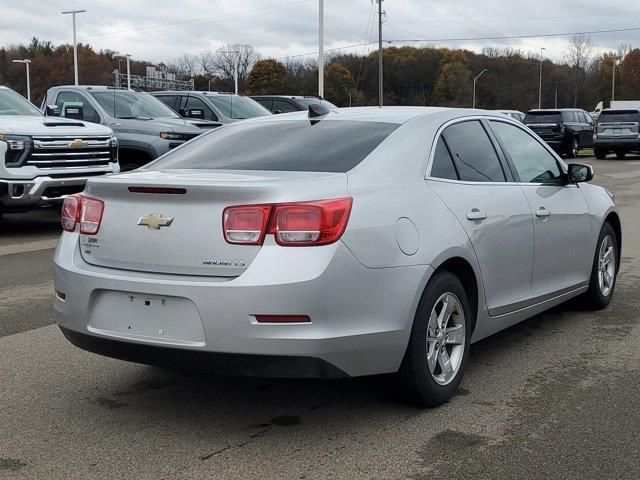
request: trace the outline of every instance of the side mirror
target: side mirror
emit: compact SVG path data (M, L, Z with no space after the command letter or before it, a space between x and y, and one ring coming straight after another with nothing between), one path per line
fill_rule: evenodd
M179 108L177 112L182 117L186 117L187 115L187 110L184 108Z
M46 105L45 108L45 115L48 116L53 116L57 117L61 115L60 114L59 109L57 105L53 104L54 105Z
M280 110L276 110L272 113L276 114L280 114L283 112Z
M204 119L205 117L204 110L200 109L190 109L187 116L190 118Z
M593 168L591 165L575 164L573 163L568 165L568 182L574 184L582 182L588 182L592 180L594 176Z

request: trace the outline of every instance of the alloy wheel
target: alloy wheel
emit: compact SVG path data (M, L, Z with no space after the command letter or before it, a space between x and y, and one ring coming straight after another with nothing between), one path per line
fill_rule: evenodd
M609 235L604 237L601 243L599 251L598 272L598 281L601 294L606 297L610 294L614 284L615 278L616 259L615 258L615 248L613 238Z
M451 382L456 376L461 366L464 354L465 336L465 330L464 311L461 303L457 296L452 293L445 293L436 301L430 315L427 332L427 365L433 379L440 385L445 385Z

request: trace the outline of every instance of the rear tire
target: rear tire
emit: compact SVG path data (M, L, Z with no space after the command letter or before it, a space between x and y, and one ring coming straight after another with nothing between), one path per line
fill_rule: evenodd
M408 346L400 371L404 383L409 386L421 406L434 407L446 402L455 395L463 376L463 371L468 357L471 333L472 315L466 293L459 279L451 273L444 271L435 274L424 291L416 313Z
M616 279L618 271L618 245L615 231L609 223L605 223L601 229L597 244L590 278L589 287L582 297L587 307L595 310L599 310L608 306L614 294ZM607 254L608 250L612 253Z
M619 160L624 160L626 156L626 152L624 151L616 151L616 158Z
M595 158L599 160L603 160L606 159L607 152L605 150L597 148L595 148L594 151Z
M566 148L566 158L571 159L573 159L577 157L579 152L579 144L578 139L574 137L570 141Z

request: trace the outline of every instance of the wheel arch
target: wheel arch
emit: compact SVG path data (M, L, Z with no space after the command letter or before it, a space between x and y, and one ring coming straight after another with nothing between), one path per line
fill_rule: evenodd
M621 223L619 215L615 211L611 211L605 218L604 223L610 224L614 231L616 235L616 246L618 253L616 257L616 271L619 271L621 256L622 238L622 234Z

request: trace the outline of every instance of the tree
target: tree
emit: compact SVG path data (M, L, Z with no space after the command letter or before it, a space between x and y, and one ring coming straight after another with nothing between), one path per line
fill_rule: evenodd
M268 59L258 61L253 67L247 77L246 84L247 91L252 94L277 94L283 92L283 84L287 74L287 69L282 63L276 60Z
M196 76L201 72L201 68L198 55L186 54L176 58L167 65L168 69L176 74L180 79L189 79Z
M633 99L640 98L640 49L637 48L630 51L623 60L620 65L620 83L621 89L620 93L622 98Z
M244 90L244 82L252 66L258 61L260 56L252 45L235 43L237 44L228 44L220 48L214 52L208 51L202 52L199 57L200 64L203 70L208 74L212 76L217 75L232 82L234 78L234 74L236 63L238 70L238 81L240 90Z
M573 36L564 54L564 58L567 64L572 68L574 75L574 98L573 107L577 106L579 94L585 84L587 71L588 71L592 61L594 48L590 36L586 34L579 34Z
M472 91L472 74L468 66L468 58L462 51L453 51L446 54L441 63L441 67L436 84L434 93L438 102L444 105L451 106L469 106L471 101Z
M332 62L325 71L325 97L330 101L340 106L349 106L349 102L353 95L355 83L353 76L349 70L341 64L337 62Z

